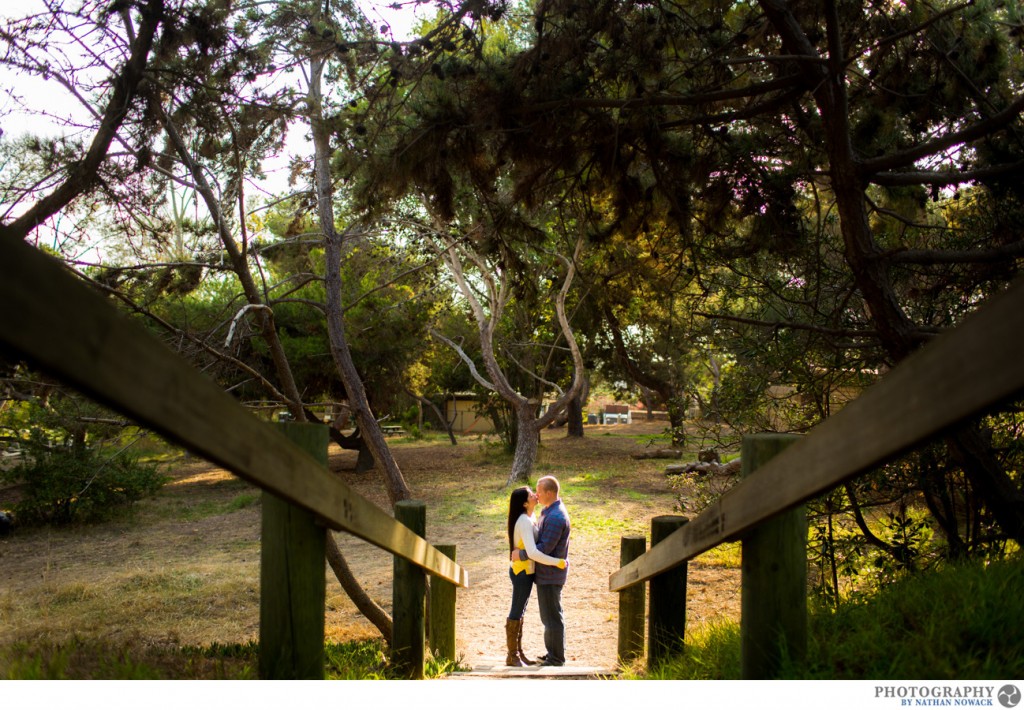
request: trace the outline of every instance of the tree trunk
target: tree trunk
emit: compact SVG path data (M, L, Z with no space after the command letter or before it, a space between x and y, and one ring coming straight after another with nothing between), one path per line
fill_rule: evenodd
M517 484L528 484L539 449L539 431L536 425L535 405L528 400L517 405L516 410L516 424L518 433L511 471L505 486Z
M1020 545L1024 545L1024 494L1008 475L993 453L991 445L986 440L979 425L968 424L954 431L946 440L951 456L964 470L971 483L990 509L1004 533Z
M358 609L378 630L386 641L390 641L392 634L392 620L385 610L366 594L353 575L331 531L327 530L326 535L326 558L333 572L341 585Z
M391 503L410 498L410 492L386 445L378 423L371 412L362 382L355 367L347 341L342 315L340 262L342 254L342 241L334 228L333 193L329 162L329 133L323 122L320 86L323 64L321 60L313 59L310 63L310 119L314 141L314 185L318 210L325 241L327 296L327 322L332 354L347 393L363 442L367 444L384 472ZM329 563L344 590L360 610L382 634L385 639L391 639L391 620L367 595L352 574L332 535L328 531L326 552Z
M582 396L578 395L567 403L567 437L583 438L584 434L584 430L582 418L583 413Z
M655 420L654 411L654 391L647 387L642 385L640 385L641 396L646 409L646 420L650 422Z
M425 403L434 413L438 422L444 427L452 445L457 446L457 441L452 428L452 422L449 422L440 409L433 401L426 397L422 397L406 389L407 393L418 401L420 405L420 425L422 429L422 408Z
M333 197L333 184L330 171L330 133L322 117L321 76L324 65L323 60L315 59L311 61L310 91L310 117L314 147L314 184L319 219L325 242L325 269L327 322L331 351L343 383L362 438L384 476L391 504L411 497L407 484L385 441L382 431L370 407L363 383L351 355L342 314L341 267L344 239L337 231L334 222Z
M590 380L588 375L584 374L582 378L582 384L579 392L567 405L568 427L567 436L582 438L584 436L583 415L583 407L589 398Z
M362 440L357 449L357 459L355 472L361 474L373 470L374 466L374 459L372 453Z
M674 396L666 400L667 408L667 413L669 418L672 446L681 448L685 446L685 421L686 407L683 398Z

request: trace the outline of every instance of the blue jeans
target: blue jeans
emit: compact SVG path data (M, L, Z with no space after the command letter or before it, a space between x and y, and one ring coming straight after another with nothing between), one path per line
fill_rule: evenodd
M526 573L525 571L514 575L510 566L509 573L512 584L513 591L511 608L508 617L509 620L522 620L534 583L535 575Z
M565 652L564 647L565 641L564 618L561 603L561 592L564 585L538 584L537 588L539 608L541 620L544 627L544 639L548 662L565 663Z

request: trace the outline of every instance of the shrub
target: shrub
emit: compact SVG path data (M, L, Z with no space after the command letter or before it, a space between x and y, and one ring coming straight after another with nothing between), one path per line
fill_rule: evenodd
M6 482L21 482L22 498L13 506L19 525L48 523L62 525L77 521L93 521L107 518L117 511L159 490L168 479L160 473L155 465L141 462L137 457L125 453L84 446L52 445L40 436L33 436L25 445L26 457L22 464L0 475Z

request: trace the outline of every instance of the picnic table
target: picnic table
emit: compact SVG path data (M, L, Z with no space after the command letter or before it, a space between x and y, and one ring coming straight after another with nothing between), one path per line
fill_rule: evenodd
M385 436L399 435L403 435L406 433L402 427L398 425L382 425L381 428L382 431Z

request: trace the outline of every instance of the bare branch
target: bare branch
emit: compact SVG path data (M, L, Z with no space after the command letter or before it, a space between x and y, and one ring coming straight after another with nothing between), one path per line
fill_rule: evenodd
M582 389L585 369L583 359L565 311L565 301L576 272L576 265L581 254L584 241L582 235L578 239L571 259L558 255L560 260L567 266L567 274L555 302L555 310L564 337L571 351L574 368L573 380L569 389L563 393L548 409L546 413L537 420L536 426L538 431L553 421L558 414Z
M246 313L251 310L262 310L269 312L271 319L274 313L270 307L264 304L250 304L245 305L236 313L231 322L224 346L229 347L234 337L234 334L237 324Z
M508 359L522 371L530 377L541 383L554 389L560 394L564 392L558 384L548 380L535 373L530 369L526 367L513 355L511 353L508 349L503 349L504 356Z
M484 387L492 391L498 392L496 387L479 373L474 362L462 348L461 346L445 336L435 329L431 328L429 331L432 336L440 340L454 350L467 365L473 378Z
M1024 171L1024 159L1015 163L991 166L967 171L937 171L897 172L879 173L871 176L868 181L878 185L889 186L914 185L930 185L936 187L942 187L956 185L1009 175Z

